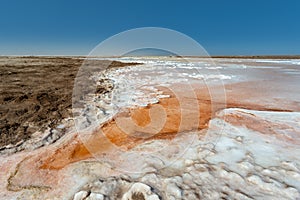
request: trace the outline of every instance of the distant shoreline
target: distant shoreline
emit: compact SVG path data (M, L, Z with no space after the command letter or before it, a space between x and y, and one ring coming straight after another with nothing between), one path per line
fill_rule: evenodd
M211 58L235 58L252 59L300 59L300 55L260 55L250 56L244 55L246 56L211 56Z
M178 57L200 58L214 58L243 59L300 59L300 55L250 55L222 55L202 56L167 56L163 55L159 56L160 55L155 56L151 55L136 55L138 56L122 56L124 57L176 57L174 58ZM83 59L88 58L118 58L123 57L121 56L93 56L73 55L0 55L0 58L9 57L28 58L42 58L40 57L47 58L60 58L58 57L65 58L79 58Z

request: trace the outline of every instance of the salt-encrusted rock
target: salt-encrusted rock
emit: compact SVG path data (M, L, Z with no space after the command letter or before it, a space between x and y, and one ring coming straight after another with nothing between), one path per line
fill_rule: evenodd
M85 199L88 200L104 200L104 198L103 194L92 193Z
M114 191L118 186L120 183L117 182L117 180L108 180L108 181L103 183L100 188L99 191L102 194L109 196L113 195Z
M159 186L161 181L160 180L157 176L156 174L152 173L151 174L147 174L141 178L141 181L149 185L154 185Z
M167 199L181 199L182 197L182 192L177 186L175 183L171 183L173 184L169 184L166 186L166 190L167 196L166 194Z
M123 195L122 200L133 200L137 199L154 200L159 200L160 198L155 194L151 191L151 187L142 183L136 183L131 186L130 190Z
M193 184L194 182L193 177L188 173L184 173L182 177L183 177L183 183L189 185Z
M196 194L191 190L187 190L183 192L183 199L194 200L198 200L199 198L198 197L202 195L198 195Z
M88 196L88 192L86 191L79 191L81 192L77 192L74 196L74 200L83 200Z

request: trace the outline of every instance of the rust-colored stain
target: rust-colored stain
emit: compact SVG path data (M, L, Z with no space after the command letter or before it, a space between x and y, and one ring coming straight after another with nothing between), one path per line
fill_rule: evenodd
M294 143L298 141L299 140L295 140L295 138L299 138L299 136L294 129L290 135L281 134L279 130L287 130L291 128L288 125L279 123L275 124L273 123L271 127L270 125L271 123L266 119L261 118L252 114L241 112L238 114L227 114L225 120L226 121L234 125L238 126L242 124L249 129L252 130L259 132L266 135L271 135L275 136L278 140L282 140L286 141L290 143Z
M212 110L209 92L208 92L207 88L197 89L191 87L192 91L186 91L184 87L178 90L183 94L174 94L170 89L164 89L165 93L171 96L167 98L160 99L159 103L149 105L146 107L141 107L129 109L128 111L117 114L112 120L106 123L87 138L79 138L79 136L75 138L57 150L50 156L43 160L42 169L60 169L71 163L90 158L92 155L103 152L104 153L115 146L130 149L143 142L148 140L163 139L171 139L175 137L178 132L200 129L207 128L208 123L212 116ZM186 93L194 93L193 96L189 95L187 97Z
M137 126L144 127L148 125L148 123L149 125L151 121L150 112L149 114L149 109L142 108L138 108L134 110L131 115L131 118Z
M207 128L211 118L215 117L216 112L225 108L241 108L258 110L281 111L281 110L266 102L261 103L249 102L249 98L259 98L260 92L251 90L250 84L233 84L225 87L230 89L225 100L223 94L214 94L214 98L211 97L210 91L206 85L189 85L181 84L175 85L173 89L165 88L158 88L171 97L160 99L159 103L149 105L145 107L139 107L130 109L117 114L112 120L104 124L88 136L80 138L80 134L57 147L55 151L49 155L40 155L40 159L41 163L40 168L45 169L60 169L72 163L90 158L97 154L104 154L112 151L115 147L129 150L139 144L149 140L162 139L171 139L175 137L178 132L183 132L187 131ZM254 130L269 130L261 132L268 134L277 134L270 129L262 122L253 121L253 119L246 116L242 119L237 116L229 116L224 121L229 121L234 124L247 124L247 127ZM214 88L214 92L224 90L223 86L218 86L221 88ZM264 101L264 98L259 101Z

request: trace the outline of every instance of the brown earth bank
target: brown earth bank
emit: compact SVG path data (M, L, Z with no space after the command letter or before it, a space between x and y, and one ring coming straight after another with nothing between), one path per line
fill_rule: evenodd
M30 139L33 133L55 127L59 125L62 119L72 117L72 95L74 80L80 67L84 61L84 57L37 57L30 56L26 57L0 57L0 149L9 144L15 145L23 141ZM96 71L104 67L121 67L129 64L113 61L90 60L88 64ZM130 63L131 65L136 63Z

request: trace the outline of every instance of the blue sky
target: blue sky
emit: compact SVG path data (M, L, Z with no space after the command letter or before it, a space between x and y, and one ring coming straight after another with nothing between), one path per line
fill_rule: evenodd
M86 55L100 42L113 35L129 29L141 27L163 27L173 29L188 35L197 41L212 55L224 55L295 54L300 55L300 1L295 0L277 1L240 0L232 1L219 0L193 1L171 1L153 0L149 1L137 0L129 1L89 0L85 1L73 0L0 0L0 55Z

